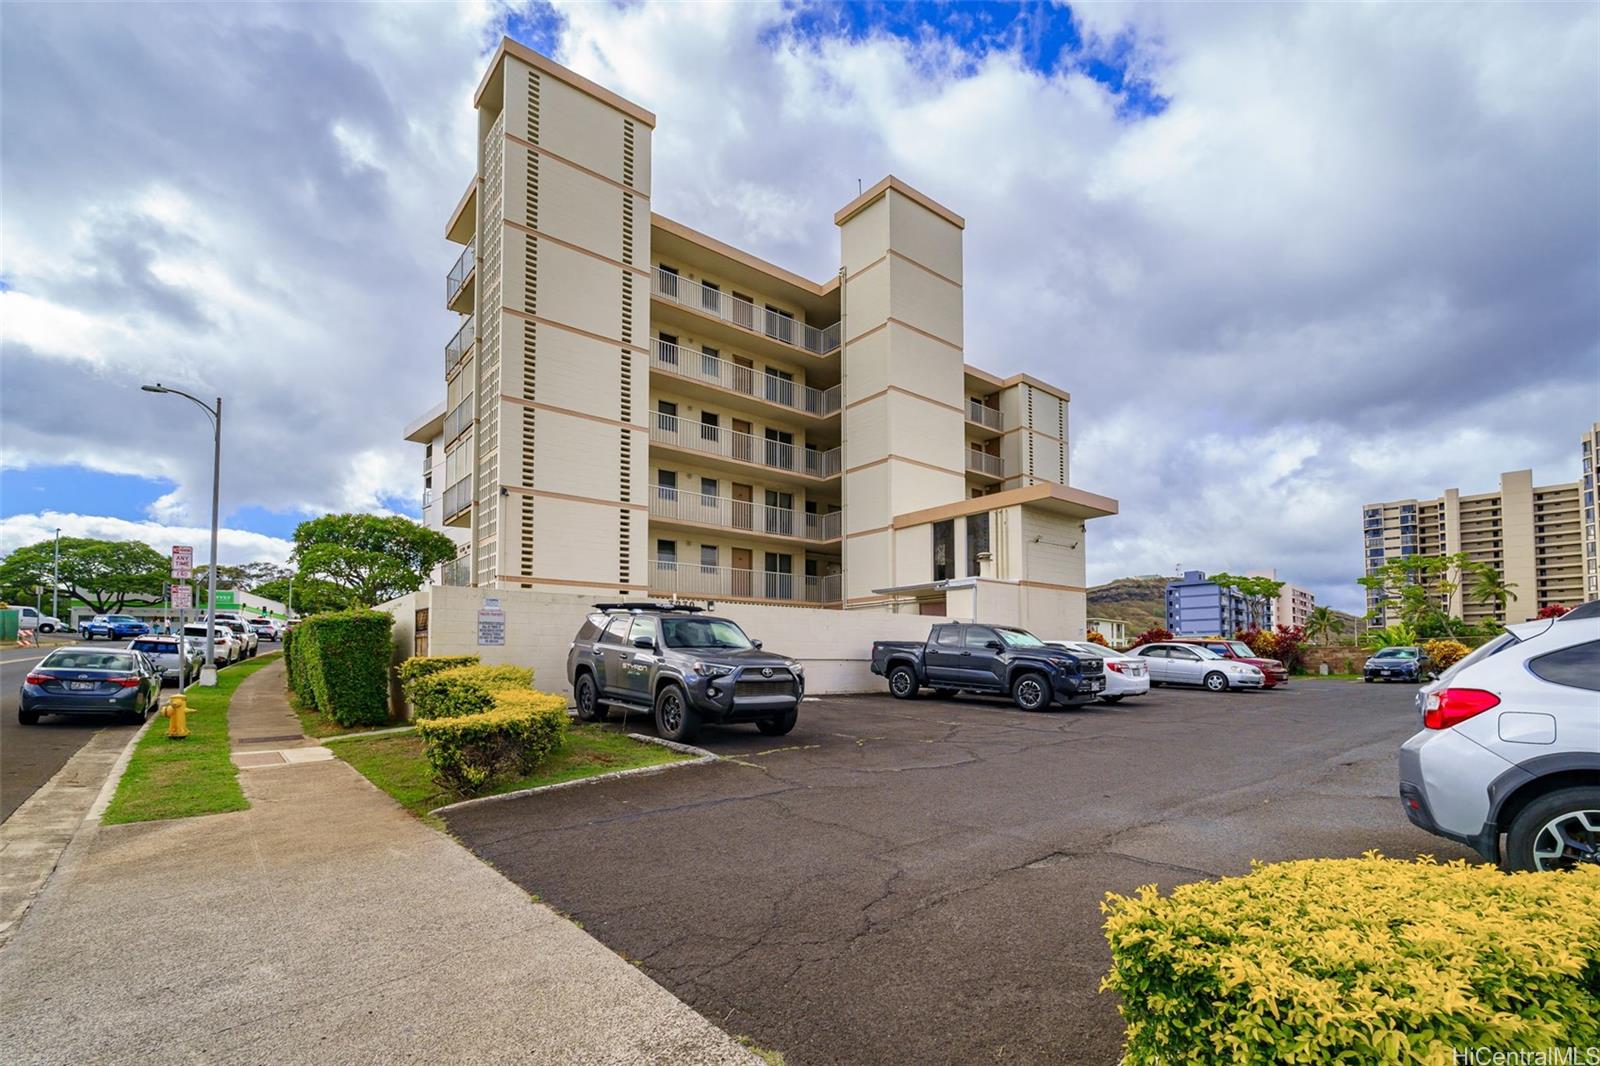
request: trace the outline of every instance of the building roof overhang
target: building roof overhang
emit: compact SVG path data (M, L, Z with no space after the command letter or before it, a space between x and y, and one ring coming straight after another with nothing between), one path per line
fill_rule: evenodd
M446 413L446 403L440 402L406 426L404 439L418 443L426 444L431 442L443 432L443 425Z
M945 505L897 515L892 522L893 528L900 529L1015 506L1029 507L1078 518L1089 519L1114 515L1119 512L1118 500L1068 486L1043 482L1034 485L966 499Z
M601 102L618 110L653 129L657 123L654 113L559 64L545 56L508 37L503 37L474 94L474 106L478 106L499 71L503 58L509 55Z

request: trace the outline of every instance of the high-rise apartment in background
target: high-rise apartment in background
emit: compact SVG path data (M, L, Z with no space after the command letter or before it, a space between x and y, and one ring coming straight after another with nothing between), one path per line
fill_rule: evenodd
M962 217L890 176L836 212L842 263L836 275L815 282L651 211L654 114L509 39L496 53L476 93L478 167L445 230L465 250L447 278L445 302L462 316L444 351L445 403L412 425L407 438L429 445L430 522L458 532L462 556L439 579L490 588L556 588L608 596L646 594L940 613L950 582L983 576L1011 583L1004 617L1070 635L1084 632L1084 521L1116 512L1116 501L1068 486L1068 392L1025 375L996 376L964 361Z
M1600 539L1597 535L1596 509L1597 484L1600 480L1600 471L1596 470L1600 462L1600 422L1595 422L1583 434L1581 440L1581 476L1580 483L1583 531L1584 600L1600 599L1600 564L1596 560L1600 553Z
M1176 636L1231 636L1250 625L1250 616L1245 597L1234 588L1221 586L1208 579L1204 571L1188 570L1181 577L1169 581L1166 588L1165 627Z
M1363 505L1364 566L1369 575L1387 560L1415 555L1440 556L1465 552L1470 562L1494 566L1514 593L1503 613L1498 604L1473 597L1470 580L1462 580L1449 596L1439 595L1440 609L1474 623L1490 620L1513 622L1533 618L1541 608L1554 604L1571 605L1598 597L1595 566L1593 464L1599 423L1582 437L1584 475L1577 481L1536 487L1530 469L1501 474L1499 491L1465 495L1455 487L1432 499L1405 499ZM1368 592L1368 607L1378 625L1394 622L1375 593Z
M1271 625L1304 626L1316 606L1314 594L1308 590L1285 582L1272 604L1270 621ZM1246 576L1263 577L1277 580L1275 569L1246 571Z

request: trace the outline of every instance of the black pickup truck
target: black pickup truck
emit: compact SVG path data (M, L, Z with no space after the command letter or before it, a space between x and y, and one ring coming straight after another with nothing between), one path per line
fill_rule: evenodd
M935 624L926 642L880 641L873 643L871 671L887 678L891 694L900 699L914 698L923 685L932 688L937 695L949 696L959 692L1000 693L1009 695L1020 709L1032 711L1046 708L1053 702L1074 705L1092 702L1104 688L1104 659L1082 656L1048 645L1027 631L1012 627L967 623Z

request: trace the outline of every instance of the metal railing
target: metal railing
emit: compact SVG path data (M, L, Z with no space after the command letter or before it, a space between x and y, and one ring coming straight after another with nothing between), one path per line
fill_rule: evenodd
M842 597L842 574L817 577L759 570L706 565L669 559L654 558L649 560L649 585L651 593L697 598L720 599L726 598L771 600L788 602L826 604L840 602Z
M476 340L474 315L467 315L456 333L445 347L445 370L447 375L453 371L472 347Z
M448 445L473 425L475 417L474 395L469 394L458 403L446 416L443 426L443 440Z
M973 449L968 449L967 456L967 469L984 475L1001 478L1005 477L1005 467L1004 460L999 456L993 455Z
M653 274L652 291L654 295L711 315L741 328L755 332L819 355L831 353L839 347L839 323L820 329L797 320L792 317L735 297L716 288L685 279L675 272L658 267Z
M446 295L446 307L450 306L464 287L475 269L475 241L470 240L447 275Z
M651 341L652 366L676 376L723 388L812 415L826 416L837 412L841 405L842 386L821 390L748 367L657 338Z
M801 447L663 413L653 411L650 426L651 441L812 477L827 478L838 476L841 466L841 448L825 451Z
M967 416L968 420L994 430L1001 430L1003 425L1002 415L1000 410L969 399Z
M471 478L469 474L445 489L442 499L441 519L447 521L469 508L473 502Z
M839 539L842 531L842 512L814 514L715 495L704 494L658 485L652 486L649 508L650 515L657 518L715 526L761 534L822 541Z

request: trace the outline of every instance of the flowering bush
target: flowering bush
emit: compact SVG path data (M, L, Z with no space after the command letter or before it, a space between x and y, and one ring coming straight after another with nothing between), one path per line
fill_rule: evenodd
M1464 644L1454 639L1425 640L1421 646L1425 656L1435 669L1442 672L1469 654L1470 649Z
M1301 646L1306 642L1304 627L1278 625L1275 631L1252 628L1237 632L1236 638L1246 643L1257 656L1278 660L1291 671L1299 669L1302 665Z
M1165 628L1153 627L1133 638L1130 647L1136 647L1151 643L1169 641L1173 639L1173 633Z
M1088 642L1103 646L1109 647L1110 643L1101 633L1091 628L1087 633L1086 640Z
M1558 618L1567 613L1570 609L1561 604L1551 604L1539 610L1536 616L1537 619Z

